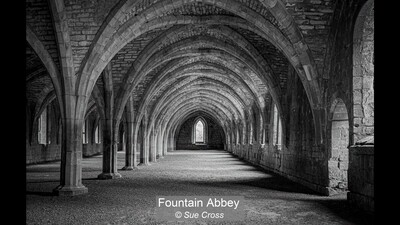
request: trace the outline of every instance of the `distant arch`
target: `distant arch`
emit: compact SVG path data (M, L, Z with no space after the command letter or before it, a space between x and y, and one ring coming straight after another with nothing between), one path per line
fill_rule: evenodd
M349 159L349 152L348 148L349 144L349 121L348 112L345 104L343 100L337 97L333 102L331 107L330 114L331 129L329 158L328 162L329 186L330 192L334 193L338 191L343 191L347 190L348 186L348 179L347 179Z

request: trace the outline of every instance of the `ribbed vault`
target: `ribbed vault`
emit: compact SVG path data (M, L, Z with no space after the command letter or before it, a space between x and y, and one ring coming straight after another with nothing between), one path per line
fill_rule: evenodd
M317 75L313 67L313 61L311 55L302 43L301 35L290 24L290 17L283 17L288 13L280 14L276 12L284 9L280 3L273 2L243 1L208 1L161 1L145 6L138 2L128 2L113 14L109 24L103 27L97 41L87 56L86 64L81 64L81 86L77 89L90 91L95 83L89 80L96 80L99 73L107 63L111 63L113 67L125 67L125 74L119 73L120 88L116 88L115 110L115 121L120 121L128 98L132 96L141 108L137 113L142 114L144 109L151 106L141 103L150 101L143 97L152 96L151 102L163 93L163 89L159 89L154 84L150 89L146 88L155 81L169 67L175 67L174 72L164 73L170 77L194 57L210 57L211 64L217 62L221 69L227 72L218 74L231 74L234 68L243 81L253 86L250 92L257 97L251 100L262 112L265 101L265 92L268 91L281 112L281 101L282 89L285 89L286 73L289 65L293 66L302 79L312 107L318 105L318 86L313 80ZM136 48L130 60L132 63L117 64L123 53L129 52L132 48ZM311 76L305 77L304 66L310 69ZM212 70L203 70L202 73L217 74ZM169 61L175 61L178 65L174 65ZM87 83L85 78L90 78Z

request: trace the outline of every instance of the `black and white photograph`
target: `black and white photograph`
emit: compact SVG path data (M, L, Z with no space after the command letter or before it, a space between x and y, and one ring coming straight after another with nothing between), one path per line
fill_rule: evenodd
M25 91L23 95L25 112L25 154L21 148L24 173L25 224L92 225L181 224L215 225L219 224L252 225L375 225L374 88L375 43L374 22L374 0L25 0Z

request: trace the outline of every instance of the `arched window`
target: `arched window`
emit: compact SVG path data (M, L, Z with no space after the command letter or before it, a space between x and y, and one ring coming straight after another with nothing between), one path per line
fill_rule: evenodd
M206 144L207 140L207 125L204 119L200 117L197 120L196 118L193 128L193 143L196 144Z
M273 120L273 133L272 140L273 145L277 147L278 151L279 150L281 149L282 133L282 126L280 116L277 109L276 105L274 103Z
M83 125L82 136L82 140L83 144L87 144L88 142L88 136L87 129L88 131L87 124L87 120L85 120Z
M38 119L38 143L41 144L49 144L48 132L48 127L49 123L48 118L48 107L46 107L43 111Z
M236 144L240 144L240 138L239 129L240 128L236 127Z
M196 124L196 129L195 142L198 143L203 143L204 141L204 125L202 121L200 119Z
M253 109L252 112L252 143L254 142L258 142L258 126L259 122L257 116L256 109Z
M331 110L332 115L331 124L331 148L330 155L328 163L329 185L332 188L346 190L348 186L348 176L349 152L348 148L349 140L349 122L347 110L346 106L342 99L337 98L333 103Z
M101 143L100 140L100 124L98 124L95 130L95 134L94 135L95 139L95 143L97 144Z

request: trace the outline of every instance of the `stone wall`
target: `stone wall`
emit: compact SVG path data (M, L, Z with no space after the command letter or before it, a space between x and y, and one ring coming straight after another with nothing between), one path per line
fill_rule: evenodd
M359 83L353 84L353 35L355 21L360 10L364 5L366 1L360 0L346 3L340 2L336 5L334 16L332 20L330 34L327 40L327 49L321 82L326 102L325 108L327 125L323 124L326 129L323 145L317 145L314 141L314 127L310 107L303 87L297 75L290 68L287 86L292 88L283 97L285 134L282 149L278 149L270 143L262 144L257 143L240 145L236 144L229 145L228 150L239 157L254 164L281 175L306 186L324 195L330 195L337 192L332 192L332 188L346 190L348 184L350 190L349 201L369 211L373 211L373 155L373 147L363 152L355 151L348 156L343 146L353 143L363 136L373 134L373 112L369 113L371 120L364 117L360 119L360 115L366 115L357 111L357 95L352 95L358 91ZM332 116L332 104L339 99L343 100L342 112L349 115L342 115L347 119L339 124ZM338 164L340 179L335 185L331 182L329 174L329 164L332 157L338 159L333 163ZM336 133L330 129L341 126L340 134L341 138L341 155L336 157L332 152L332 141L336 143ZM365 29L369 34L373 33L373 20L367 19ZM368 77L362 81L361 87L373 87L373 80ZM364 48L371 49L367 47L374 44L372 39L368 36ZM373 103L369 98L364 109L373 109ZM372 129L368 129L357 125L365 122ZM353 160L353 169L348 168L347 160ZM369 63L374 61L369 57ZM372 89L367 89L370 94ZM348 183L345 182L348 175ZM343 4L348 4L344 8ZM349 130L344 131L344 127Z
M103 151L103 144L99 143L100 144L94 143L89 143L87 144L83 144L82 151L82 155L85 157L89 157L94 155L101 154Z
M57 144L50 144L46 145L36 143L32 145L27 145L26 150L26 164L32 164L46 162L60 160L61 158L61 145Z
M314 127L311 110L305 91L299 77L295 74L293 69L289 69L288 84L291 88L288 91L285 97L286 104L285 112L287 113L285 119L282 119L285 129L283 129L284 134L282 137L282 146L279 148L272 143L272 138L267 138L267 142L263 144L256 142L249 144L232 144L227 150L241 158L251 163L262 167L267 170L271 171L299 183L325 195L329 194L327 187L327 170L321 169L326 167L326 161L325 152L323 146L316 146L314 142ZM271 136L273 127L270 123L269 126L268 134ZM269 107L273 107L272 102Z
M52 101L43 109L47 111L48 120L47 118L47 143L39 143L38 138L38 118L34 119L34 120L31 126L29 124L30 116L27 116L27 125L26 148L26 164L32 164L53 161L61 160L61 125L59 112L57 108L57 101ZM88 116L88 143L84 144L83 143L82 154L85 157L101 154L103 150L103 146L100 141L100 143L95 143L94 138L94 127L96 119L96 115L97 114L93 113ZM100 135L100 138L102 139L102 135ZM28 136L31 135L31 138ZM29 111L26 113L30 113Z
M348 179L349 183L349 192L347 196L349 203L363 209L367 211L374 212L374 144L370 142L362 143L365 139L361 140L361 144L357 143L349 148L350 152L349 153L349 175ZM366 138L371 139L371 136Z
M352 144L356 142L358 138L368 134L369 135L373 134L373 129L364 129L358 124L362 124L361 119L362 112L360 110L360 106L356 103L360 100L358 88L362 86L359 78L354 77L354 33L356 20L362 7L366 4L366 0L359 0L357 1L350 1L347 3L340 1L337 2L333 19L330 35L327 41L328 45L324 66L323 75L324 80L322 82L323 86L325 86L324 91L326 106L326 110L328 113L332 102L339 98L343 100L347 109L348 109L350 127L349 128L349 143ZM325 115L329 117L329 113ZM330 118L326 118L327 122ZM327 126L328 130L331 126ZM326 134L329 134L329 129Z
M100 132L100 139L99 143L95 143L95 136L94 138L95 133L95 129L97 125L101 121L96 117L98 116L96 112L97 111L94 111L88 115L86 119L87 121L88 141L87 143L83 144L82 149L82 156L87 157L99 154L103 152L103 146L102 142L103 137L101 129Z
M217 149L224 149L223 139L221 133L222 135L222 128L215 122L210 118L206 116L202 116L205 120L208 126L208 140L205 145L192 144L191 139L192 141L193 125L197 116L195 116L190 118L183 123L177 137L176 146L176 150L194 150Z
M38 112L40 114L36 116L31 115L27 115L26 119L27 125L26 148L26 164L31 164L51 161L60 160L61 158L61 139L60 124L61 126L59 115L58 105L57 101L52 101L45 107L43 107L43 110ZM46 111L46 143L39 143L39 123L39 118L43 111ZM31 114L31 111L26 112Z

